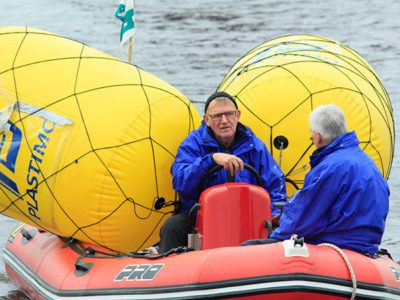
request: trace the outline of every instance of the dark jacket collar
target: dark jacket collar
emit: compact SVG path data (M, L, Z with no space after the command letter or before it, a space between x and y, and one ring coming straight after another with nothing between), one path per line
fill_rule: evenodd
M329 144L320 148L316 149L310 157L310 162L311 168L312 168L319 164L320 161L325 157L332 153L337 151L341 149L357 146L359 145L359 141L354 130L353 132L348 132L340 136L335 139Z
M249 128L242 124L243 123L238 122L235 134L235 137L233 142L230 147L231 148L237 144L242 142L242 140L246 137L250 137L252 133L251 132ZM202 126L206 127L206 130L207 136L211 138L213 142L215 142L224 148L224 146L220 144L218 140L216 138L211 128L205 124L205 123L203 119L201 127ZM208 144L209 141L206 136L205 138L204 136L204 142Z

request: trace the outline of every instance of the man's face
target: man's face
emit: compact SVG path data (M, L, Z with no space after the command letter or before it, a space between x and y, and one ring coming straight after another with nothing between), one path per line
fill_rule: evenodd
M219 101L220 98L215 98L209 105L206 114L202 117L206 123L206 125L210 127L214 133L215 136L218 141L225 146L229 146L233 142L237 126L240 116L240 111L236 109L234 103L228 99L225 101Z

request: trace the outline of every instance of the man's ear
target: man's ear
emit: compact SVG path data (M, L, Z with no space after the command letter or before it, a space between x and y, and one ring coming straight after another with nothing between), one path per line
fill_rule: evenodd
M241 111L239 110L237 110L238 118L239 121L241 115Z
M207 126L211 126L209 124L209 118L205 113L203 116L203 119Z
M316 134L316 138L317 146L318 148L322 146L323 146L323 139L322 135L318 132Z

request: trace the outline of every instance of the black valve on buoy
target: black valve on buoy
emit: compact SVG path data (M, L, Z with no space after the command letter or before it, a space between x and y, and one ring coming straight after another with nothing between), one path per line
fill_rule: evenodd
M287 138L281 135L276 137L275 138L273 142L275 148L281 150L285 149L287 148L289 143Z
M165 206L165 198L161 197L159 198L155 201L154 208L155 210L159 210Z
M156 210L160 210L162 208L166 207L173 206L177 207L178 203L177 201L168 201L167 203L164 197L158 197L154 204L154 209Z

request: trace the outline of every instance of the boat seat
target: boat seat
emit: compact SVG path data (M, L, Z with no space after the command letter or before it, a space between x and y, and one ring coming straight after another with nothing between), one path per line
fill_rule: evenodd
M268 234L268 226L265 224L271 224L271 215L270 198L268 192L261 187L246 183L226 183L208 188L201 194L199 202L200 204L196 221L196 228L197 232L200 236L201 244L200 249L207 249L230 246L239 246L244 240L259 238L265 238Z

